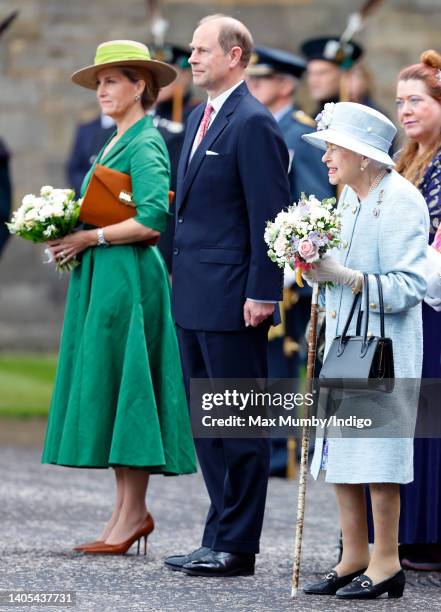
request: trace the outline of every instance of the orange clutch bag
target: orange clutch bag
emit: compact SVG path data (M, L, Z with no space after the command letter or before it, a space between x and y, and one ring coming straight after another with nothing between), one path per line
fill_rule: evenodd
M112 169L96 163L95 168L84 197L81 207L80 216L80 220L89 224L99 227L110 225L124 221L135 216L136 212L135 204L131 202L132 187L130 175Z
M136 216L136 206L132 199L132 185L130 175L115 170L102 165L96 164L82 203L79 217L81 221L97 227L103 227L121 222ZM159 237L139 244L153 245L159 243ZM173 200L174 192L169 191L169 206Z

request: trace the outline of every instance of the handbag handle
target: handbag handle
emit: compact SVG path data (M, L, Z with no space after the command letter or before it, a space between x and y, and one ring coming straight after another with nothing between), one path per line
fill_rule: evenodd
M385 330L384 309L384 304L383 297L382 284L381 279L379 274L375 274L378 290L379 301L380 315L381 337L385 338Z
M367 334L368 330L369 314L368 305L369 307L369 294L368 275L363 272L363 290L362 294L363 300L363 308L365 315L363 319L363 329L362 336L363 338L361 351L362 357L366 353L368 345ZM341 355L345 349L344 345L347 339L347 333L361 295L359 291L355 296L346 322L342 332L340 338L337 354ZM356 334L359 335L361 326L360 311L359 311L357 319L357 327Z

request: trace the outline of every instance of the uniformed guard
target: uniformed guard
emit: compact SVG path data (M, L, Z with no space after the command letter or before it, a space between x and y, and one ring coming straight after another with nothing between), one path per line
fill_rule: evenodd
M349 94L345 80L345 75L362 56L363 50L359 44L352 40L342 44L339 36L327 36L307 40L301 46L301 51L307 62L307 71L306 75L309 92L311 97L317 104L317 114L321 111L325 103L336 102L349 99Z
M9 220L11 211L12 201L12 193L9 166L10 154L5 144L0 139L0 255L10 235L5 223ZM4 34L18 15L20 11L14 11L7 17L0 22L0 37Z
M252 94L269 109L277 121L282 132L290 154L290 169L291 197L292 201L298 201L302 192L315 195L320 199L334 195L329 185L326 169L321 162L321 155L311 155L310 147L301 139L302 135L315 130L316 124L314 120L303 112L295 107L293 100L299 80L305 71L307 65L303 59L291 53L278 49L257 46L247 70L248 80L248 85Z
M328 181L326 168L321 161L321 152L311 154L311 148L302 140L302 135L315 130L316 124L314 120L294 106L293 100L298 82L306 68L306 62L301 58L289 52L277 49L257 46L247 70L247 81L251 93L268 108L278 122L288 148L291 162L290 169L291 201L298 201L302 192L315 195L320 199L334 196L334 191ZM282 324L271 330L268 348L269 378L299 378L305 359L302 343L307 322L309 318L311 290L309 287L300 288L294 285L294 276L287 270L285 274L284 300L281 306ZM271 475L287 476L287 446L286 439L272 440ZM288 444L292 445L292 439Z

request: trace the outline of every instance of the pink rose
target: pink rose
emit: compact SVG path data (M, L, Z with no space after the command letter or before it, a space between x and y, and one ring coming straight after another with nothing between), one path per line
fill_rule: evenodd
M306 262L311 263L315 261L319 258L318 247L311 242L312 241L307 238L299 240L298 249L299 254Z

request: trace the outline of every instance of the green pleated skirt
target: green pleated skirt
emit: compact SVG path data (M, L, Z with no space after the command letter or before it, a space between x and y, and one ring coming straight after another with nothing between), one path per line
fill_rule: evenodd
M144 248L130 245L88 248L83 254L81 265L73 271L68 292L55 386L50 409L42 462L74 467L103 468L114 466L126 466L147 469L152 473L183 474L196 472L196 462L178 346L170 308L170 291L167 270L157 247Z

